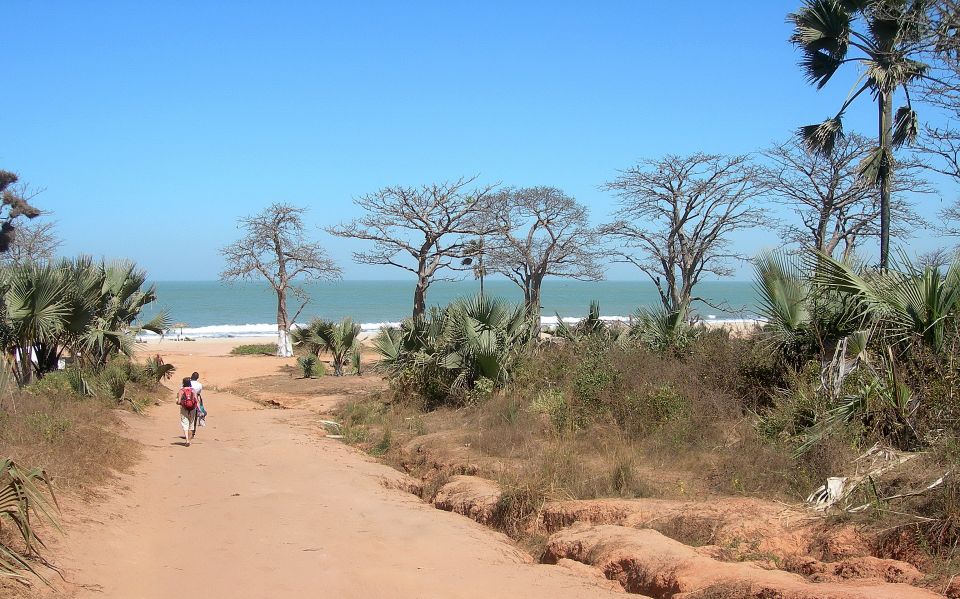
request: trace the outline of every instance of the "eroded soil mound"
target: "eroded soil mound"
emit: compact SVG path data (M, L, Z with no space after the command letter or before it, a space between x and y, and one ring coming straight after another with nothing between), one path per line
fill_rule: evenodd
M776 503L744 498L727 498L703 502L639 499L547 502L538 519L527 524L532 529L552 533L541 559L546 563L558 563L589 577L599 572L631 592L657 597L748 597L788 599L922 598L938 595L908 585L919 583L922 573L909 563L870 556L868 540L850 525L827 526L823 519ZM496 525L502 501L509 498L495 481L463 475L453 477L438 489L432 501L437 508L458 513L486 525ZM569 564L569 560L588 565L582 568Z
M671 599L726 596L726 597L796 599L932 599L940 596L928 591L907 585L868 581L830 582L816 583L794 573L764 568L754 563L720 561L703 555L693 548L653 530L611 525L594 526L580 523L550 536L542 560L546 563L555 563L562 559L571 559L599 567L608 578L619 581L628 592L642 593L655 598Z

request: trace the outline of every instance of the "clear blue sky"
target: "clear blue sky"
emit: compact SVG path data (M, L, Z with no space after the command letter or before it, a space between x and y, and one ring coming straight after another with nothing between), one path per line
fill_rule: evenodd
M800 1L728 2L365 2L87 2L6 0L3 4L3 92L0 96L0 166L45 190L35 204L56 214L64 252L135 258L156 279L215 279L223 264L217 250L238 237L235 221L277 200L309 206L311 228L356 216L351 198L390 184L417 184L479 173L483 181L560 187L590 206L595 222L605 219L614 202L597 187L640 158L698 151L737 153L755 151L835 112L851 84L842 77L818 93L799 73L785 17ZM404 277L395 269L354 265L349 253L360 246L314 229L352 280ZM870 134L875 114L869 103L851 109L845 128ZM752 233L735 240L747 252L779 243L773 233ZM624 266L608 273L617 280L636 276ZM940 200L927 199L923 214L932 215Z

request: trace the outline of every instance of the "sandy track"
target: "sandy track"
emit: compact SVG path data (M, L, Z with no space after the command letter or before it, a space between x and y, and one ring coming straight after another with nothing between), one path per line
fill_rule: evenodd
M174 403L154 407L148 417L127 416L130 434L145 445L144 458L135 472L122 478L120 488L77 522L73 517L58 560L68 580L67 596L130 599L201 597L208 599L314 597L583 597L615 595L561 568L533 564L504 538L463 517L431 508L411 495L382 487L381 478L396 473L334 440L320 438L312 425L317 415L303 410L268 410L228 393L205 393L212 415L192 447L181 447ZM208 386L227 386L234 377L251 376L253 365L277 367L277 360L204 357L191 353Z

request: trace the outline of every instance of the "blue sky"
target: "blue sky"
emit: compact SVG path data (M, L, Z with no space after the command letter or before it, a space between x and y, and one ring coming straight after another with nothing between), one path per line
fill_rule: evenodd
M3 5L4 92L0 96L0 165L45 191L34 203L55 213L64 252L135 258L157 280L215 279L223 265L217 249L237 239L236 220L278 200L310 207L309 224L352 280L405 277L396 269L355 265L349 255L361 244L332 238L317 228L358 215L351 199L386 185L423 183L476 174L484 181L560 187L589 206L596 223L605 220L614 198L597 188L640 158L692 152L747 153L788 137L795 128L833 115L853 80L842 76L818 93L799 73L785 18L800 2L409 2L86 2L6 0ZM779 244L776 234L760 231L738 236L735 246L749 253ZM847 116L846 129L870 133L875 121L872 105L860 103ZM636 273L620 265L607 274L612 279L634 278ZM920 211L931 217L940 199L927 198ZM912 246L924 250L939 241L922 235ZM944 197L952 200L957 189L945 184Z

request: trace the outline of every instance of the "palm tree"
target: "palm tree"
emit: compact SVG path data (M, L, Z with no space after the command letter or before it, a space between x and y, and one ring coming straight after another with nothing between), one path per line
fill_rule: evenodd
M853 312L869 329L876 330L886 345L903 348L914 339L938 354L943 351L947 332L960 312L960 258L955 258L945 272L933 266L917 267L905 256L901 257L902 267L884 272L858 272L849 265L820 253L814 253L808 260L813 268L815 284L834 291L853 300Z
M145 287L146 274L131 263L95 264L88 256L72 260L65 260L55 265L12 265L0 273L0 290L3 312L0 322L0 341L7 352L15 357L19 364L16 368L18 381L21 385L31 383L34 374L40 376L54 369L64 352L68 351L81 362L98 370L105 366L109 357L119 351L131 356L136 335L143 330L159 333L170 325L167 315L163 310L146 323L137 322L144 307L157 299L154 286Z
M867 181L879 186L881 199L880 230L880 267L885 270L889 263L890 215L890 187L895 163L892 150L913 139L918 135L918 117L911 104L908 87L919 80L927 78L928 65L911 57L919 55L925 31L924 1L886 0L807 0L799 11L788 16L795 29L790 41L802 49L803 55L800 64L808 79L820 89L827 83L843 64L858 63L863 73L852 91L835 116L817 124L801 127L800 135L810 150L826 155L831 153L842 132L842 118L847 108L866 91L870 91L876 101L879 116L877 144L860 165L860 173ZM893 114L893 97L898 88L903 90L906 103ZM866 28L859 31L852 28L859 18ZM851 49L859 53L855 56L847 56Z
M482 379L487 379L494 386L500 386L509 379L518 358L533 338L533 328L523 305L511 306L500 300L479 296L459 300L442 309L432 308L427 318L409 319L398 329L385 329L375 341L375 348L382 357L381 366L397 376L410 371L422 381L441 381L443 394L453 391L470 391ZM421 392L434 393L433 389L428 390L420 389Z
M480 237L470 241L465 245L463 252L464 256L461 261L461 266L472 266L472 270L475 278L479 280L480 286L480 296L484 295L484 280L487 272L484 263L484 257L486 250L484 237Z
M316 319L305 327L299 328L291 332L291 339L294 345L305 348L311 355L316 355L325 350L331 352L335 376L343 376L344 367L348 360L352 360L359 375L359 362L356 357L360 351L360 345L359 336L362 328L350 318L346 318L338 323Z
M104 367L110 355L118 351L131 356L136 335L143 331L161 334L170 327L170 318L163 310L145 323L137 323L141 311L157 299L155 285L146 286L146 272L136 267L135 263L128 261L101 263L97 273L100 285L96 300L94 318L83 334L81 347L87 361L96 368Z
M69 312L64 298L66 287L61 271L51 266L26 265L12 269L7 275L3 300L6 312L3 325L3 335L6 346L15 358L15 373L19 385L26 385L32 381L34 373L39 370L39 364L36 360L38 344L52 341L63 328L63 321Z

